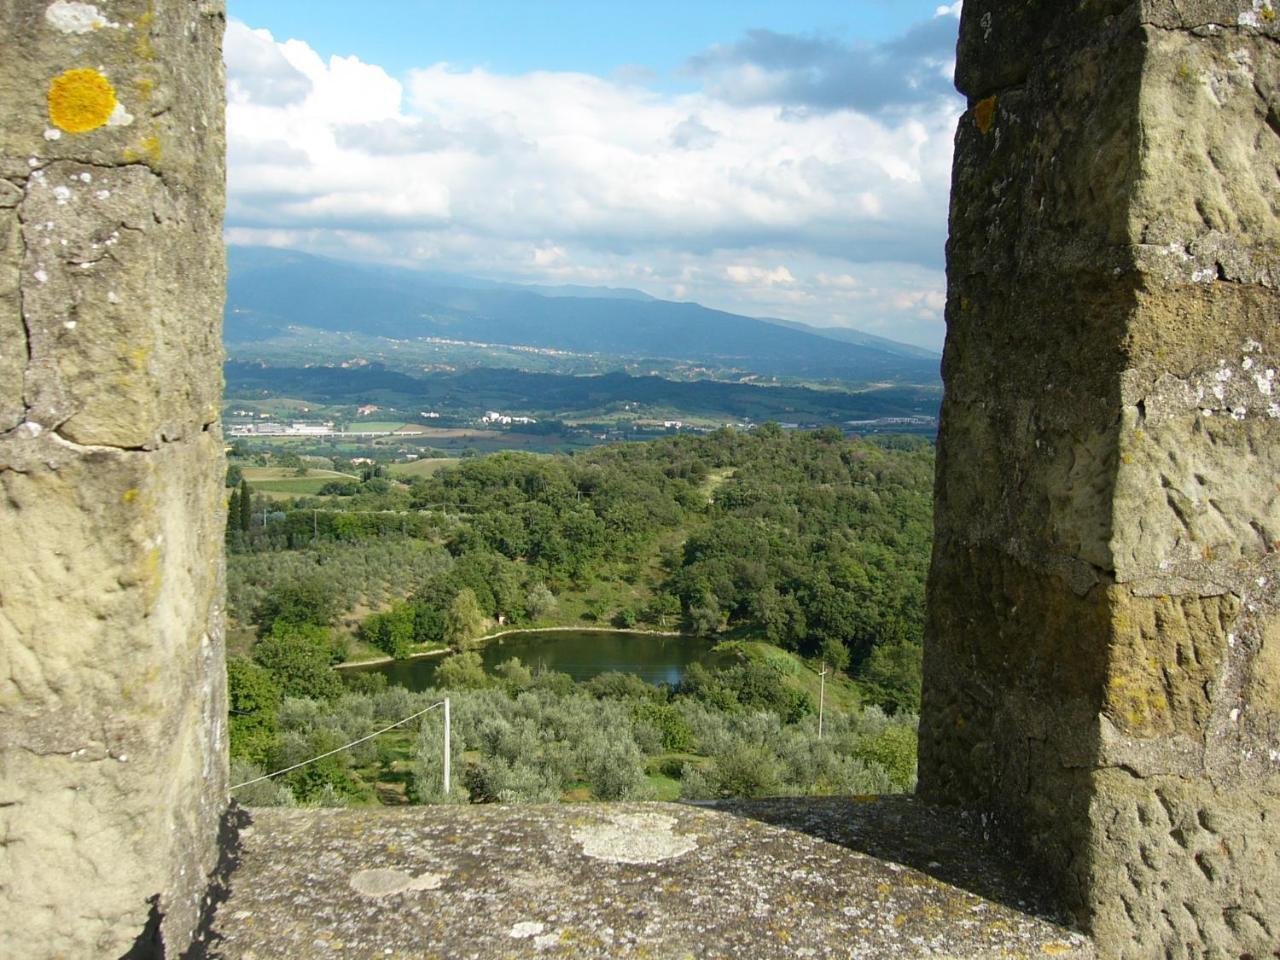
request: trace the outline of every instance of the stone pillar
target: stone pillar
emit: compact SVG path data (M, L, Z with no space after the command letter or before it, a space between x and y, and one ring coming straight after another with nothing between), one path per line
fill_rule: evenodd
M219 423L223 263L224 150L221 0L98 0L0 0L0 539L0 918L0 957L178 957L197 923L226 796L222 591L223 459Z
M1280 18L1271 3L1256 0L1093 0L1089 2L965 0L956 81L970 103L957 131L948 255L948 331L936 494L936 538L930 578L920 761L920 793L989 813L993 829L1031 852L1107 957L1262 956L1280 944L1280 344Z

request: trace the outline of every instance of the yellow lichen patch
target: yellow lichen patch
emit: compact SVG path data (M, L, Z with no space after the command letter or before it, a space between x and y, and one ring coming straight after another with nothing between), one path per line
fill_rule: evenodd
M93 69L71 69L52 79L47 98L50 121L58 128L69 133L81 133L91 131L105 125L115 109L117 102L114 88L104 75Z
M128 163L135 163L141 160L146 159L153 163L159 163L162 151L159 137L153 135L142 140L135 146L131 146L124 151L124 160Z
M130 488L124 492L121 498L123 503L127 504L131 504L135 502L139 495L139 490L136 488Z
M995 122L997 98L993 95L978 102L974 108L974 118L979 131L984 135L989 134Z
M1267 5L1262 8L1259 12L1259 15L1262 20L1266 22L1271 22L1276 20L1277 15L1275 11L1271 6Z
M1041 952L1050 956L1062 956L1071 953L1073 948L1069 945L1059 941L1044 943L1041 947Z
M154 9L148 4L148 11L138 18L136 26L137 35L134 44L134 55L138 60L149 61L155 59L155 48L150 36L151 26L155 18Z

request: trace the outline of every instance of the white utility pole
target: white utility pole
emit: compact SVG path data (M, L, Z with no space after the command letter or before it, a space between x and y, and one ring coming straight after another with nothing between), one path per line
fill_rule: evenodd
M827 674L827 670L824 659L820 675L820 701L818 727L818 739L821 740L823 736L823 728L825 697L825 678ZM447 715L447 702L446 700L446 717Z
M451 730L450 703L449 698L444 699L444 732L443 755L443 785L445 797L449 796L451 788L451 749L450 734Z

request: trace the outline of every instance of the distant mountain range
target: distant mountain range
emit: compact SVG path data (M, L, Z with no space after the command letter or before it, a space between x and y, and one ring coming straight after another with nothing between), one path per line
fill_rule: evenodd
M867 382L937 383L939 356L926 350L851 330L818 328L795 322L751 318L688 303L659 300L635 290L573 286L527 286L495 282L446 273L337 261L278 248L228 247L229 276L224 336L230 347L285 335L293 327L349 332L400 340L433 337L627 357L667 358L766 375Z

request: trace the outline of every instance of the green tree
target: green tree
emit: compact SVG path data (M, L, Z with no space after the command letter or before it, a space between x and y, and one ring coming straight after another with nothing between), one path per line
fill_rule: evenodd
M318 626L329 626L337 619L338 605L332 588L316 577L282 583L265 596L255 612L255 617L261 631L270 633L277 622L294 625L310 624Z
M557 604L556 598L549 588L543 583L537 583L530 588L525 599L525 606L528 616L534 620L552 612Z
M229 499L225 532L228 542L230 542L233 531L240 531L240 496L238 488L232 490L231 494Z
M415 606L407 603L397 603L388 611L371 615L361 624L360 633L362 638L396 659L404 659L411 654L415 637Z
M820 643L819 656L825 663L838 672L846 671L850 663L850 652L843 642L835 638L827 638Z
M254 650L254 660L268 671L285 696L319 699L331 699L340 696L345 688L330 664L330 650L331 640L328 629L311 624L295 624L279 621L273 625L271 633L259 641Z
M243 480L243 473L240 466L233 464L227 467L225 479L225 487L234 489L238 488Z
M869 699L881 704L890 710L919 713L922 682L922 647L904 637L897 636L887 642L874 646L860 672L860 677Z
M277 712L282 698L282 691L270 671L245 657L235 656L227 658L230 746L231 756L261 764L265 762L271 750L278 728Z
M445 642L461 650L482 633L485 623L485 615L478 602L475 593L469 588L464 588L455 596L446 613L444 634Z
M482 661L479 654L474 652L465 652L446 657L440 664L435 675L435 681L438 686L448 689L479 689L490 685L490 679L484 671Z
M499 664L494 669L494 673L501 677L509 690L513 692L517 692L527 689L533 682L533 672L516 656Z
M242 478L240 485L239 510L238 523L240 530L246 533L250 530L252 513L252 495L247 479Z

